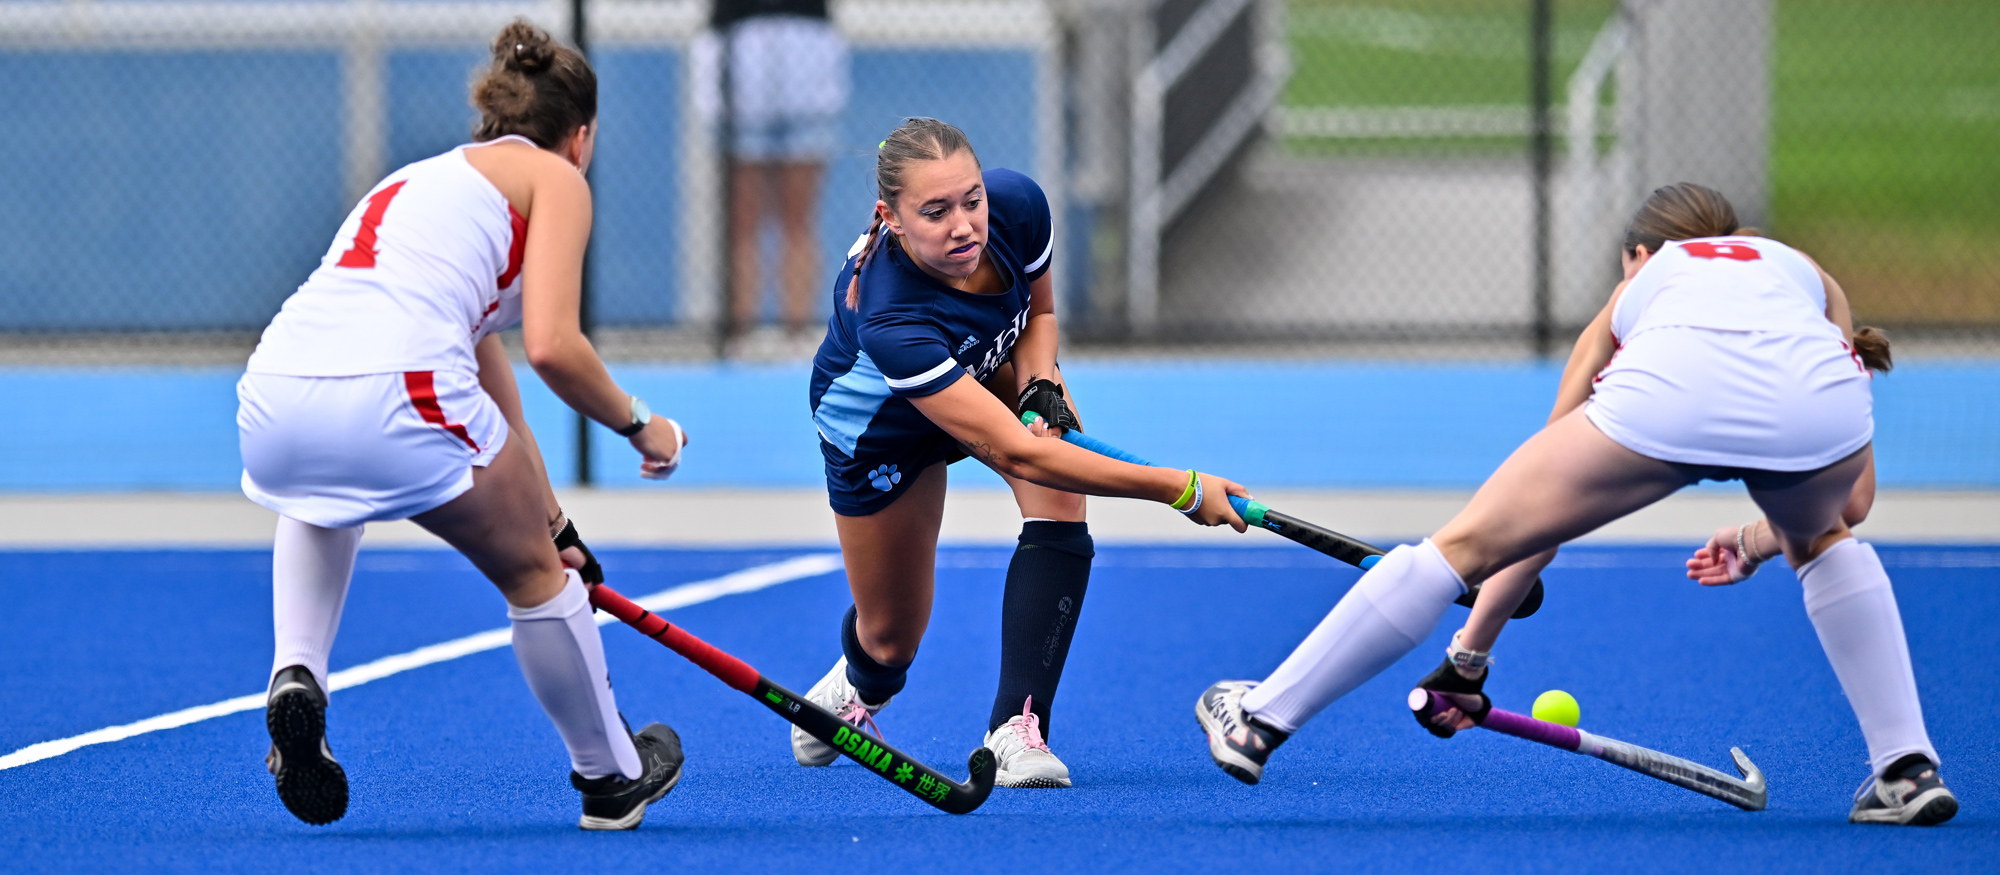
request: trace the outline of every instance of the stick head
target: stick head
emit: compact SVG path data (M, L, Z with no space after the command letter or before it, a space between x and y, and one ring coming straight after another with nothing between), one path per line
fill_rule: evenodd
M952 814L966 814L980 807L990 795L995 783L998 762L993 752L984 746L972 752L968 759L969 776L964 786L954 785L944 801L934 804L940 809Z

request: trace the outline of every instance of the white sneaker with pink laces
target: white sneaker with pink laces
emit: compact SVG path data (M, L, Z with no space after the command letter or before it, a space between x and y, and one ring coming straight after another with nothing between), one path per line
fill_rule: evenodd
M842 720L879 738L881 734L872 719L872 715L887 705L888 701L871 705L862 702L858 693L846 676L847 661L843 655L826 675L809 690L807 700L832 712ZM791 742L796 761L803 766L816 767L829 765L839 758L839 751L793 725L791 729Z
M995 753L998 765L995 783L999 786L1019 788L1066 788L1072 785L1069 770L1052 752L1042 736L1039 717L1031 711L1032 700L1031 696L1024 705L1023 711L989 733L983 745Z

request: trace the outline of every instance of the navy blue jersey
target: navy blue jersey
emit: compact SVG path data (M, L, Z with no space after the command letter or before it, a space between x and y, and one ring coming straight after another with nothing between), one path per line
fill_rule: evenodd
M895 499L907 479L948 454L955 442L908 400L936 393L967 374L983 382L1007 361L1028 319L1029 283L1048 272L1053 240L1051 216L1045 195L1031 178L1009 169L984 171L989 224L985 255L1004 280L1005 292L977 295L954 289L923 272L899 247L884 243L861 270L858 311L848 309L845 300L854 257L836 274L833 311L828 332L815 358L809 399L828 465L829 485L836 510L853 515L871 513Z

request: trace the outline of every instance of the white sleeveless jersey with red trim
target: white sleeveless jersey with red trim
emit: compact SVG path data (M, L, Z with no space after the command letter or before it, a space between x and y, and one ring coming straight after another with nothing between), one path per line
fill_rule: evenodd
M464 150L486 144L471 144L401 168L380 182L350 213L318 268L286 302L266 330L248 363L248 372L293 376L330 377L413 371L477 372L474 345L485 336L517 323L521 316L520 277L527 223L490 181L466 160Z
M1626 287L1612 313L1611 332L1622 343L1653 327L1689 327L1728 331L1815 335L1844 341L1844 335L1825 317L1826 295L1818 270L1806 256L1783 244L1766 238L1735 236L1668 242L1643 266Z

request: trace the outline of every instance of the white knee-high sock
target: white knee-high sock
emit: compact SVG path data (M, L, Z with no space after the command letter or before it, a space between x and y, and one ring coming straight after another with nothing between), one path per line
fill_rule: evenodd
M1418 546L1398 546L1368 571L1272 675L1243 697L1243 708L1261 723L1292 733L1318 712L1409 653L1432 633L1448 605L1466 590L1462 580L1428 538Z
M323 692L330 694L328 675L329 652L337 633L363 528L359 526L338 529L323 528L280 515L275 535L273 553L273 615L276 648L270 677L292 665L303 665L311 672Z
M631 738L620 717L610 686L600 635L586 589L576 571L568 569L565 588L552 600L532 608L509 607L514 651L526 681L559 732L572 759L573 770L588 779L617 773L631 780L640 776L640 762Z
M1940 762L1926 732L1905 635L1889 577L1871 545L1845 538L1796 571L1803 588L1806 609L1824 650L1857 717L1867 745L1871 767L1878 776L1900 756L1919 752L1935 763Z

